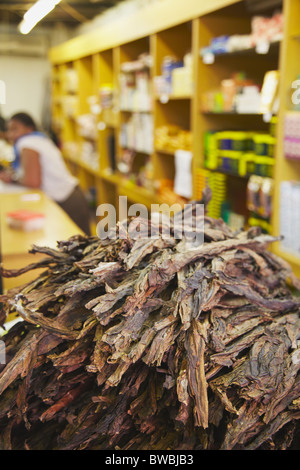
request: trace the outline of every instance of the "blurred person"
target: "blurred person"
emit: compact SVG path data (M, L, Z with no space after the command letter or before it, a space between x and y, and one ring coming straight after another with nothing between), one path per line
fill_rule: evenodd
M5 119L1 116L0 117L0 171L4 169L5 168L9 167L14 159L14 153L12 145L9 144L7 137L6 127L6 123Z
M78 180L70 174L66 166L60 151L53 141L44 134L38 131L36 124L30 115L26 113L21 112L13 115L8 121L7 126L7 135L10 142L14 145L15 159L9 171L0 171L0 179L6 182L16 182L26 187L36 189L41 189L49 198L53 200L61 207L86 235L90 235L90 216L88 203L84 195L78 185Z

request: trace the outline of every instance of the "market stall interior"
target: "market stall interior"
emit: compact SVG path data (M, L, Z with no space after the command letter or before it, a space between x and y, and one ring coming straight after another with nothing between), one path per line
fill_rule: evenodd
M300 0L190 0L183 8L181 0L132 0L108 2L58 2L32 34L47 28L47 62L50 72L47 105L39 116L43 127L55 140L69 173L75 177L87 200L92 219L90 236L83 233L41 189L23 187L15 182L0 184L0 225L2 294L0 300L0 449L59 450L287 450L300 448L300 317L300 205L300 108L299 31ZM68 39L49 44L49 30L58 20L68 25ZM15 163L6 141L0 149L0 163L6 172ZM11 24L19 25L21 2L5 13ZM12 109L12 98L1 106L1 112ZM12 84L7 86L6 94L9 99Z

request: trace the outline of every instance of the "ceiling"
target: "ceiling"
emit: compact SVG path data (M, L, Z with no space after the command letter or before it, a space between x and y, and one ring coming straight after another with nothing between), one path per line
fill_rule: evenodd
M120 3L125 0L62 0L61 3L56 6L54 10L41 21L41 24L48 26L56 22L63 23L70 27L79 25L93 19L96 16L104 12L110 8ZM18 24L22 19L25 12L34 4L36 0L29 1L27 0L0 0L0 23Z

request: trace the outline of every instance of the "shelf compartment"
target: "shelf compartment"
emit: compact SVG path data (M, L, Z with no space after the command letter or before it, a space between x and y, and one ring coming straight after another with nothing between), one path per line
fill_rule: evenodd
M244 56L248 57L255 56L256 58L260 57L264 58L269 55L273 55L278 56L281 43L282 43L282 39L279 39L273 42L266 42L262 43L250 48L233 51L218 53L208 52L203 54L199 51L200 56L204 64L209 65L213 64L217 60L224 57L228 58L229 57L237 57ZM300 35L299 38L300 41Z
M167 103L162 104L159 100L156 104L155 117L155 129L162 126L167 125L172 125L177 126L184 130L191 130L191 104L190 100L172 100Z

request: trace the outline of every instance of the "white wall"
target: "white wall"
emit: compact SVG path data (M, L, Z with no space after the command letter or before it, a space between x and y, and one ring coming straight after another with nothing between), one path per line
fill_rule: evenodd
M6 105L0 105L0 112L5 118L9 118L14 112L24 111L30 113L39 124L43 124L45 120L45 107L49 112L51 67L47 57L49 48L57 45L71 38L74 34L73 30L60 23L56 23L51 27L47 28L39 25L28 35L23 35L19 33L15 25L0 23L0 79L6 82Z
M22 55L22 51L25 47L40 46L46 49L61 43L79 34L83 34L91 30L99 27L121 17L125 17L140 9L147 7L152 4L166 0L125 0L116 6L99 15L93 20L86 23L74 29L68 29L64 25L56 24L50 30L40 27L35 28L31 34L26 37L21 36L11 25L6 26L0 25L0 48L0 79L6 82L6 104L0 106L0 112L5 118L9 118L14 112L25 111L32 115L39 125L45 120L45 108L49 107L50 91L49 87L50 71L50 65L47 59L46 55L38 57ZM20 48L20 53L14 50L16 46ZM12 55L9 54L10 48Z
M1 114L7 119L14 113L22 111L27 112L40 124L41 123L44 104L46 98L49 91L47 87L47 80L49 79L50 67L48 60L44 58L32 57L10 56L0 56L0 80L4 81L6 85L6 104L1 105Z

